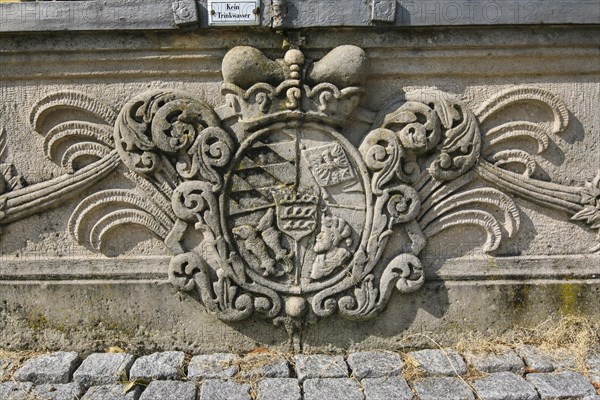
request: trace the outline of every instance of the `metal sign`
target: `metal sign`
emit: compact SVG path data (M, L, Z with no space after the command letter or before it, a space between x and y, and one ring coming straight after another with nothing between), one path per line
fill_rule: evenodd
M210 26L227 26L250 25L259 25L260 2L258 0L252 1L214 1L208 0L208 18Z

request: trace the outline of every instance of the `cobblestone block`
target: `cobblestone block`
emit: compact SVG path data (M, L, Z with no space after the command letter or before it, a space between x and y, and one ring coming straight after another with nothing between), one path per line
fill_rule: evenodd
M258 382L257 393L257 400L300 400L302 399L300 387L297 379L291 378L267 378L269 379L264 379Z
M404 378L397 376L388 376L390 377L366 378L361 381L364 388L365 394L367 400L413 400L414 395Z
M492 374L485 378L474 382L473 385L481 400L538 400L538 395L533 385L521 377L511 372L501 372Z
M86 388L94 386L117 383L121 381L123 375L128 373L134 361L134 356L123 353L95 353L90 355L85 359L77 370L73 373L73 381Z
M454 350L422 350L414 352L408 353L408 357L417 363L419 368L426 373L430 375L439 375L452 376L457 374L462 375L466 374L467 370L467 367L462 357Z
M578 373L570 371L555 373L536 373L527 375L527 379L534 385L543 400L581 399L586 396L596 395L596 391L590 382L582 375Z
M192 382L170 381L152 381L146 388L141 395L140 400L195 400L197 392L196 383Z
M245 356L240 365L240 371L239 376L244 379L277 378L288 378L290 375L290 371L288 361L282 356L264 355L266 356L255 355L257 356Z
M69 383L72 374L76 367L79 360L77 353L73 352L54 352L56 353L47 354L35 357L28 360L14 373L14 380L23 382L26 381L39 385L49 383Z
M33 386L32 382L18 382L10 381L8 382L0 383L0 400L21 400L27 399L28 394Z
M357 379L383 377L399 375L404 367L404 364L400 355L392 352L376 351L370 351L366 352L361 352L351 353L348 358L348 364L353 374Z
M141 390L139 386L134 387L131 391L124 393L124 386L120 384L113 384L109 385L104 385L91 387L80 400L138 400L140 396Z
M130 371L130 380L140 379L153 380L175 380L181 378L183 374L184 353L177 351L168 351L166 352L156 353L138 358L134 363Z
M304 383L304 400L364 400L365 398L356 380L349 378L319 378L315 379L307 379Z
M528 345L524 345L517 349L518 354L524 361L527 367L532 370L540 372L550 372L554 371L555 367L552 358L547 355L537 348L533 346Z
M412 383L420 400L474 400L475 397L470 387L463 381L457 378L449 377L430 377Z
M564 349L556 349L551 352L552 361L556 371L565 370L576 370L578 367L576 358L572 352L568 350Z
M250 391L250 385L248 384L222 380L212 379L208 379L201 385L200 394L200 400L251 400Z
M502 354L475 354L469 353L465 354L465 357L470 364L476 369L480 371L490 373L508 371L523 375L525 366L523 361L512 349Z
M342 356L322 355L296 355L294 357L296 373L299 380L302 382L307 379L318 378L340 378L348 376L348 368Z
M215 354L194 356L191 360L188 366L188 378L195 380L209 379L228 378L233 377L238 371L237 358L234 354L226 353L217 353Z
M589 376L592 381L593 382L600 386L600 352L596 352L589 355L586 359L586 365L588 369Z
M32 393L36 400L78 400L85 390L79 385L75 383L69 383L67 384L47 384L34 387Z

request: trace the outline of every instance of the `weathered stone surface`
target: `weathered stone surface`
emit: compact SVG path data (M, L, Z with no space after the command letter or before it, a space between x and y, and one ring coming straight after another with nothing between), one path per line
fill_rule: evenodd
M538 373L528 374L526 379L532 383L540 394L542 400L578 399L597 394L591 383L582 375L578 373L569 371L554 373Z
M595 383L600 386L600 350L596 350L587 356L586 361L586 365L588 369L588 374L591 380Z
M184 375L183 364L185 356L183 352L177 351L168 351L166 352L156 353L138 358L134 363L130 371L130 380L140 379L153 380L173 380L178 379Z
M85 359L73 375L73 381L87 388L93 386L116 383L128 377L129 371L134 361L134 356L123 353L95 353L86 357Z
M335 356L329 355L316 354L312 355L298 355L294 356L296 374L300 382L314 378L340 378L348 376L348 368L342 356Z
M475 398L471 388L463 381L457 378L449 377L431 377L411 382L420 400L474 400Z
M392 376L399 375L404 367L404 364L400 355L392 352L376 351L370 351L366 352L354 352L349 355L347 361L351 371L352 375L359 379Z
M197 390L196 383L192 382L170 381L152 381L144 390L139 400L196 400L196 396Z
M281 66L275 61L270 60L258 49L248 46L237 46L226 54L224 59L222 72L224 80L230 82L235 82L239 86L246 89L256 82L254 77L259 70L262 75L262 79L267 83L276 84L284 79L284 72Z
M8 382L0 383L0 399L5 400L26 400L29 393L34 385L30 382L18 382L10 381Z
M13 368L13 360L12 360L8 358L0 358L0 381L2 381L9 376Z
M478 396L483 400L538 400L538 395L533 385L516 374L509 372L499 372L490 375L485 378L473 382L473 386Z
M564 370L578 370L578 365L577 360L575 356L571 350L559 348L558 349L554 349L549 353L552 359L552 363L557 371Z
M543 372L550 372L554 371L555 367L554 363L551 357L543 352L539 349L533 346L529 345L525 345L518 348L517 351L518 355L523 359L528 368L534 371Z
M365 82L368 71L368 58L365 52L361 49L355 46L346 45L337 47L318 61L314 63L308 71L309 82L313 83L326 81L335 84L338 88L342 88L350 86L358 86Z
M304 400L362 400L365 398L363 394L360 390L360 386L356 380L348 378L317 378L315 379L307 379L303 384Z
M479 371L490 373L508 371L518 374L523 374L525 366L522 359L512 350L510 350L500 354L480 354L466 353L465 357L470 364Z
M257 400L302 400L301 392L298 380L293 378L266 378L268 379L263 379L258 382L257 391Z
M425 131L430 139L448 138L444 133L461 118L450 118L457 109L447 103L451 98L464 98L469 103L465 109L494 111L494 117L484 124L481 117L464 126L475 129L479 124L482 131L469 133L455 150L480 149L479 143L463 144L474 138L503 142L498 148L510 149L511 153L496 154L488 146L452 164L452 154L427 154L428 159L420 158L417 163L425 174L430 160L454 170L466 159L481 160L461 178L478 180L461 187L463 181L435 179L447 196L444 203L437 203L437 196L419 192L427 200L417 215L427 215L421 227L414 217L408 224L397 216L381 215L397 231L390 238L389 248L415 252L414 256L435 265L424 265L429 274L434 271L437 279L466 282L462 290L449 286L440 291L434 282L406 303L390 292L390 318L382 318L371 325L357 324L349 313L379 311L379 307L352 301L381 298L373 294L390 283L392 291L410 289L404 281L380 283L378 272L372 281L351 282L349 289L313 303L310 296L337 279L311 278L306 267L298 293L307 297L305 307L330 307L337 310L330 323L306 333L307 347L332 347L333 350L356 343L383 345L390 349L407 329L417 328L445 336L458 336L466 325L488 333L510 326L517 320L532 326L547 318L560 287L579 293L571 311L597 316L597 280L591 281L591 268L597 265L597 255L579 256L597 243L596 231L585 228L585 221L569 219L588 205L579 204L584 183L596 173L598 130L594 105L597 104L597 27L544 28L543 35L538 29L514 32L512 28L425 30L406 36L395 30L383 35L371 29L357 35L351 32L311 32L311 37L302 45L306 49L306 64L293 66L301 72L340 43L354 43L366 48L373 71L359 103L353 99L347 103L364 105L365 110L339 114L347 117L347 131L328 129L337 123L317 120L342 104L337 102L338 92L318 94L309 102L301 82L289 92L289 99L314 106L308 119L300 116L302 110L295 111L293 123L307 121L333 133L338 143L347 136L354 146L373 126L375 114L385 110L387 100L403 102L405 93L413 89L423 93L434 87L457 92L446 95L432 94L438 103ZM169 194L148 194L144 174L136 179L143 184L138 186L129 177L136 172L122 164L104 181L85 184L87 203L83 196L64 190L71 197L58 199L54 210L41 210L41 215L15 221L18 211L29 217L39 204L46 205L46 196L24 207L14 207L14 199L27 199L29 192L2 192L2 288L8 303L2 306L3 343L18 347L29 343L51 347L75 345L84 348L87 341L106 335L107 342L119 336L148 348L181 346L194 351L211 351L229 344L236 352L250 349L255 343L278 343L285 340L280 332L273 338L272 327L260 321L235 330L225 323L217 323L211 315L200 312L190 298L182 302L170 288L154 283L163 278L168 260L173 258L169 246L163 246L174 219L188 226L187 233L200 233L191 225L198 222L173 217ZM116 150L110 141L114 139L115 118L108 118L105 122L80 107L82 104L92 110L104 110L96 102L82 102L72 92L92 95L114 110L105 114L115 117L131 97L147 89L148 81L165 91L187 89L192 99L218 106L218 122L233 143L228 154L253 147L240 142L246 132L235 124L235 133L229 129L242 111L229 95L221 95L217 81L220 80L220 58L232 45L232 32L125 35L120 33L64 34L48 38L43 35L2 37L2 54L12 54L2 61L3 106L0 124L9 132L8 154L20 174L32 184L28 188L35 191L53 177L71 181L80 163L62 162L63 148L71 144L67 134L74 130L76 146L67 155L80 151L91 137L64 125L47 134L56 123L91 123L104 134L108 148L102 147L102 140L94 141L91 150L102 148L101 155L85 154L81 162L95 161ZM250 306L254 296L255 309L274 317L285 317L265 310L265 298L250 293L250 299L237 282L227 282L233 275L246 277L253 267L242 263L239 272L228 277L219 274L221 282L205 282L211 289L224 291L216 294L220 307ZM400 136L400 127L391 126L396 141L402 136L402 147L397 149L408 157L384 157L390 148L372 146L375 165L385 160L411 161L413 156L421 156L424 132L408 129ZM403 169L374 166L364 190L366 198L375 195L369 188L379 180L382 184L412 186L415 177L397 176ZM264 32L247 32L248 45L263 49L271 60L284 55L278 50L280 39ZM286 258L280 255L275 273L283 276L261 277L263 270L251 282L270 281L271 286L289 285L294 279L293 273L286 276ZM346 250L353 256L360 240L381 237L375 232L359 232L355 225L348 239L353 245L330 254L344 260ZM517 122L532 117L529 125L535 134L506 135L515 124L490 132L486 127L498 128L493 120ZM229 260L243 249L241 240L220 229L216 237L226 237L224 247L231 245L218 259ZM544 147L544 139L552 138L543 170L531 171L539 154L530 154L532 139ZM356 214L354 208L360 203L372 216L374 210L400 211L407 204L399 204L399 208L374 207L366 202L351 202L352 208L339 209L347 218ZM91 210L87 215L101 216L100 208L113 213L99 224L71 213L81 204L79 211ZM152 147L149 153L136 155L147 161L155 156L181 160L173 152ZM263 91L247 105L270 117L274 115L260 110L269 107ZM361 153L348 159L356 171L368 171ZM215 174L205 174L210 168L200 168L204 179L223 178L228 168L218 168ZM154 213L154 207L146 207L148 199L163 199L164 212ZM135 199L132 211L114 200L145 193ZM202 129L184 129L178 122L174 133L195 132L176 137L190 139ZM120 190L118 197L106 196L101 204L91 201L106 190ZM332 202L314 185L321 207L325 201L343 207L346 203ZM172 180L164 176L160 188L174 189L180 178ZM303 243L313 243L322 225L317 217L315 230ZM412 226L412 233L426 232L404 241L404 227ZM344 278L349 260L337 266L336 276ZM173 280L190 289L195 280L179 277ZM240 74L249 81L257 81L261 71ZM518 95L517 105L504 107L510 97L505 92ZM55 164L45 159L39 150L43 142ZM411 114L403 109L397 115L405 126ZM510 200L533 201L537 206L516 206ZM477 206L454 215L454 205ZM539 209L561 197L560 204L550 204L562 211ZM466 261L462 255L465 246L477 255ZM91 250L124 257L92 257ZM116 222L117 217L130 218L126 225L101 225ZM430 257L438 248L458 253ZM201 182L226 189L231 187L227 182ZM519 45L506 45L506 38L515 34ZM150 138L150 121L138 138ZM228 317L245 315L240 309L224 312ZM560 282L567 273L579 278L572 282ZM214 217L232 223L233 213ZM526 193L531 187L553 196ZM405 48L419 49L407 60ZM498 182L492 189L483 181L493 178ZM519 304L519 313L507 311L511 304ZM168 82L160 82L163 70L169 71ZM167 147L178 140L161 140L160 146ZM511 185L493 173L510 176ZM515 161L515 154L523 156L525 166ZM120 155L111 155L115 166L121 162ZM78 54L89 55L89 62L82 63ZM143 49L147 57L136 58L136 51ZM502 99L501 109L488 107ZM220 146L212 146L209 154L216 155ZM283 243L285 250L293 250L293 243ZM288 121L277 121L279 127L288 127ZM430 102L417 102L424 111ZM164 43L169 43L169 56L164 53ZM168 170L177 177L177 171L172 164ZM228 199L229 193L217 194L220 199ZM37 76L44 80L30 80L22 77ZM64 59L60 66L48 60ZM506 286L496 284L509 276ZM344 302L336 305L330 301L344 298ZM147 226L159 232L144 233ZM301 167L305 179L311 172ZM502 52L502 63L493 52ZM292 128L306 133L306 126ZM133 214L136 226L133 230L130 224ZM63 257L64 253L77 254L77 257ZM532 83L533 74L543 78ZM378 271L384 271L387 266L378 264ZM522 59L525 52L536 56ZM308 268L314 257L306 257ZM41 281L41 285L30 285L30 281ZM183 148L182 157L192 154ZM283 102L277 113L287 109ZM560 79L543 79L546 74ZM259 198L252 191L250 201ZM427 191L432 185L416 188ZM84 230L94 228L94 236ZM452 231L439 230L452 225ZM352 318L338 321L340 315ZM486 251L496 255L487 259ZM212 115L210 108L201 114ZM365 220L352 217L353 223ZM152 123L161 130L157 119ZM512 190L524 191L514 196ZM572 121L566 130L567 117Z
M49 383L68 383L71 378L72 374L76 367L79 360L77 353L73 352L54 352L56 353L47 354L35 357L28 360L15 372L14 379L22 382L27 381L39 385Z
M227 378L232 377L239 371L237 356L229 353L217 353L215 354L193 356L188 366L188 378L193 380Z
M290 375L290 369L289 364L286 358L282 356L270 355L271 354L263 356L259 355L255 356L246 356L241 362L239 376L243 379L250 379L255 380L261 378L288 378Z
M461 355L452 349L447 350L427 349L408 353L408 357L417 363L419 369L430 375L443 375L450 376L458 374L459 375L464 375L467 371L467 367Z
M240 383L216 379L208 379L201 384L200 393L200 400L250 400L250 385L245 383Z
M108 385L102 385L89 388L81 399L82 400L138 400L140 396L141 390L140 386L136 386L126 393L124 393L124 385L116 384L112 384Z
M31 393L39 400L78 400L83 393L85 389L76 383L69 383L67 384L47 384L34 387Z
M371 378L364 378L361 383L364 388L364 393L367 400L410 400L414 399L414 395L404 378L397 376L387 376L389 377Z

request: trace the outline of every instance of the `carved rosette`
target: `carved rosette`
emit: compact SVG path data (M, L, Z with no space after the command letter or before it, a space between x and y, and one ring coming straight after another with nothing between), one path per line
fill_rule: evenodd
M303 323L336 313L353 320L371 319L385 308L393 292L409 293L418 290L425 282L425 272L419 256L430 237L457 225L475 225L485 232L484 252L494 252L504 237L517 234L521 213L507 192L568 213L594 229L599 229L599 177L581 189L533 179L537 165L534 156L518 148L506 150L506 144L523 137L537 141L540 154L546 149L551 135L560 133L568 125L568 111L557 97L538 88L522 87L497 94L474 112L458 99L441 92L404 93L378 114L359 107L369 62L362 48L341 45L318 61L306 60L300 49L290 49L281 60L271 60L255 48L241 46L229 51L223 60L223 106L214 109L195 95L160 89L135 96L117 113L105 104L78 92L61 92L42 99L31 112L31 125L46 136L44 147L48 156L70 172L50 181L0 195L0 222L10 222L52 206L101 180L123 163L133 187L97 191L78 204L69 222L69 232L81 243L99 252L109 231L120 224L144 225L162 239L173 254L168 270L169 280L179 290L193 296L223 320L236 321L258 314L295 332ZM532 101L550 109L554 119L550 122L514 121L490 127L489 117L513 104ZM93 115L94 122L72 121L46 127L47 117L65 107ZM359 121L372 124L358 144L346 137L344 128Z

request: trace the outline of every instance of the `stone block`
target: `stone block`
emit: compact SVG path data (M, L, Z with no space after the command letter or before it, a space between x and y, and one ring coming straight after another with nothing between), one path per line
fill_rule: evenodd
M290 377L290 371L289 364L286 358L281 355L265 354L259 354L255 355L248 355L241 360L240 365L239 377L243 379L249 379L254 380L262 378L286 378Z
M200 400L251 400L250 391L251 388L249 384L222 380L218 379L208 379L202 383L200 390Z
M140 400L196 400L197 388L195 382L169 381L152 381L146 388L141 395Z
M483 400L538 400L538 395L533 385L521 377L511 372L500 372L489 375L485 378L473 382L473 386L478 396Z
M257 400L301 400L302 398L301 392L298 380L293 378L266 378L268 379L263 379L258 382L257 391Z
M452 349L446 350L428 349L408 353L408 357L416 363L419 369L429 375L445 375L443 376L464 375L467 371L467 367L461 355Z
M588 369L588 374L591 381L600 386L600 351L596 351L588 355L586 359L586 365Z
M215 353L217 354L200 355L194 356L190 361L188 368L188 379L196 380L229 378L234 376L238 372L239 368L237 362L237 356L229 353Z
M580 399L589 396L595 395L596 391L590 381L580 374L572 371L566 371L555 373L535 373L527 375L527 380L533 384L539 393L542 400Z
M39 385L49 383L68 383L79 361L78 353L72 352L56 352L49 354L41 355L27 360L14 374L14 380L23 382L26 381Z
M556 371L567 370L578 370L578 363L576 358L572 351L570 350L560 348L553 350L549 353Z
M304 400L364 400L365 398L357 381L350 378L317 378L315 379L308 379L303 383L304 395Z
M353 375L358 379L369 378L383 377L399 375L404 367L404 364L400 355L395 353L382 351L368 351L366 352L359 352L351 353L348 357L347 362Z
M20 382L10 381L8 382L0 383L0 400L26 400L28 395L33 387L33 383L29 382Z
M183 352L177 351L167 351L140 357L134 363L130 371L130 380L140 379L151 380L175 380L184 376L184 370L183 365L185 356Z
M108 385L103 385L91 387L80 400L138 400L142 389L137 385L126 393L124 391L124 385L118 384L112 384Z
M348 368L342 356L325 355L319 354L312 355L298 355L294 356L295 368L298 379L302 382L307 379L318 378L340 378L348 376Z
M468 353L464 355L468 363L472 365L476 369L480 371L490 373L508 371L523 375L525 366L523 361L514 350L510 350L500 354L478 354Z
M36 400L79 400L85 389L76 383L69 383L67 384L47 384L34 387L32 393Z
M550 372L554 371L555 367L554 363L551 357L536 347L528 345L525 345L518 348L517 351L518 355L523 359L527 367L531 370L539 372Z
M92 386L96 386L120 382L128 374L135 358L131 355L123 353L94 353L87 357L73 374L73 381L87 388Z
M364 388L364 392L367 400L410 400L414 399L414 395L409 386L404 378L397 376L387 376L389 377L369 378L364 378L361 383Z
M460 379L452 377L431 377L412 382L412 384L420 400L474 400L475 397L470 387L465 382Z

